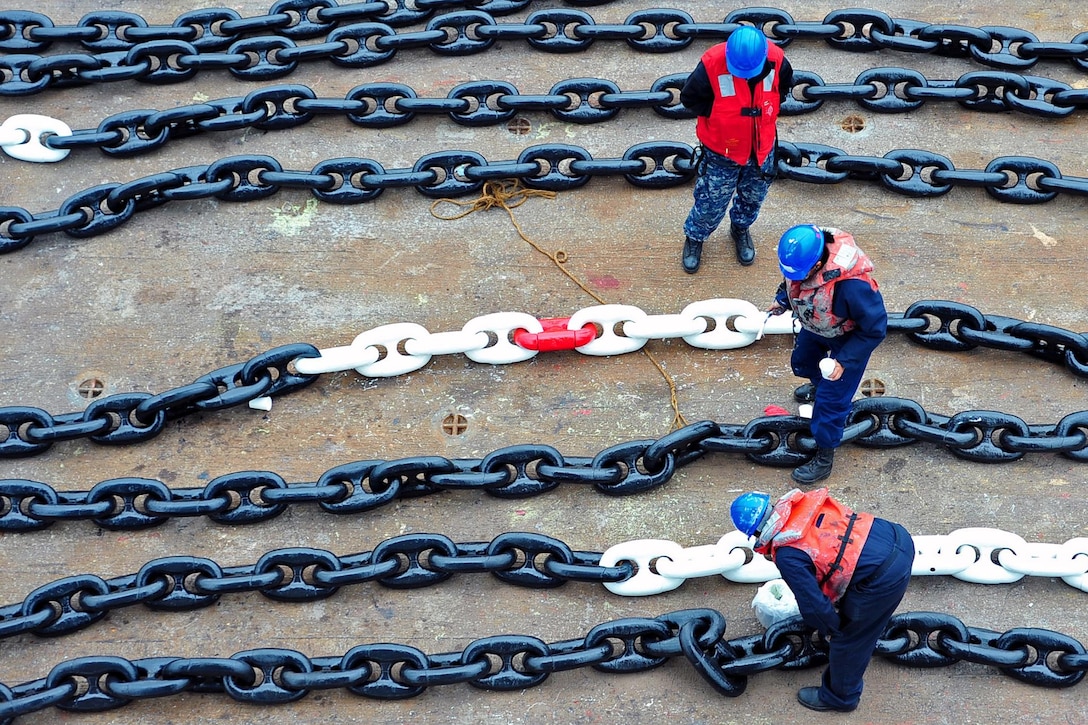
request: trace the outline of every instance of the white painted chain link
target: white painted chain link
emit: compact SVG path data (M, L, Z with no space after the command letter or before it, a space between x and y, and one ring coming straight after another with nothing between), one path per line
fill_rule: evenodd
M299 374L312 375L353 370L366 377L390 377L409 373L424 367L434 355L463 354L475 362L486 364L507 364L525 361L537 355L539 351L517 345L514 334L521 331L535 335L544 331L541 320L525 312L498 312L472 318L460 331L432 333L416 323L394 323L380 326L359 334L350 345L322 349L319 357L297 359L292 363ZM681 338L694 347L712 350L736 349L756 342L766 334L794 334L800 329L792 313L769 317L752 303L739 299L717 298L690 303L678 314L649 315L638 307L618 304L595 305L578 310L567 320L566 331L573 333L588 325L595 327L596 336L585 344L570 348L587 355L605 356L638 351L651 339ZM272 398L265 396L249 401L249 408L271 410Z
M912 536L915 548L915 557L912 568L912 576L949 575L968 582L990 584L1015 582L1026 576L1058 577L1075 588L1088 592L1088 537L1078 537L1061 544L1029 543L1016 534L993 528L963 528L946 535ZM760 583L780 578L779 569L770 561L752 551L750 538L735 530L718 539L717 544L685 547L668 540L652 539L628 541L611 547L602 554L600 566L612 566L627 561L636 565L636 574L624 582L608 582L603 585L611 592L626 596L647 596L677 589L686 579L717 575L737 583Z
M433 333L414 323L395 323L372 329L357 336L350 345L321 350L321 357L295 360L294 366L302 375L354 370L367 377L389 377L415 371L426 365L433 355L461 353L478 363L506 364L528 360L536 355L538 351L518 346L514 340L514 333L520 330L535 334L543 331L541 320L526 313L500 312L477 317L469 321L461 331ZM588 343L572 348L586 355L603 356L638 351L651 339L681 338L694 347L715 350L734 349L752 344L764 334L796 333L794 317L789 313L767 319L766 313L745 300L720 298L694 302L678 314L649 315L636 306L613 304L590 306L577 311L569 319L565 330L575 332L592 323L598 333Z
M42 115L32 114L16 114L6 119L0 126L0 148L11 157L29 162L47 163L59 161L70 155L69 149L54 149L44 145L43 138L47 135L71 136L72 132L69 126L61 120Z

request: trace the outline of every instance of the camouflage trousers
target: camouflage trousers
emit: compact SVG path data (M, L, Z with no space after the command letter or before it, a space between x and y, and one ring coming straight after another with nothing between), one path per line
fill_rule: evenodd
M746 229L754 223L766 196L775 170L775 153L770 153L760 169L753 164L742 166L724 156L704 148L704 156L701 162L693 194L694 204L684 224L684 234L693 241L704 242L716 230L723 220L728 209L732 224L739 228Z

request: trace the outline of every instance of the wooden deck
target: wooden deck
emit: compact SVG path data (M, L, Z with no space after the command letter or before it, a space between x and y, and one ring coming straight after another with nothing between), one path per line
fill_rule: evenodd
M86 406L78 386L98 379L106 392L163 391L281 344L347 345L359 332L392 322L416 322L431 332L457 330L477 315L507 310L560 318L597 303L516 235L505 213L495 210L448 222L431 216L430 200L410 189L390 189L372 203L346 207L317 202L308 192L287 190L251 203L177 202L144 212L114 231L88 240L52 234L0 259L0 405L32 405L60 414ZM775 184L754 231L759 256L753 268L738 267L724 231L708 242L703 269L693 277L680 270L679 250L692 187L644 191L609 176L552 199L533 198L514 212L526 235L547 251L565 250L568 269L604 300L638 306L650 314L677 313L692 301L731 296L765 307L779 281L772 243L791 224L809 222L849 229L874 260L889 310L902 311L918 299L952 299L995 314L1087 331L1085 200L1068 194L1034 207L998 203L980 189L959 188L937 199L911 200L870 183ZM673 419L668 385L641 353L601 358L560 351L514 365L483 366L458 355L438 356L420 371L386 380L332 373L264 413L244 407L177 420L151 442L124 448L62 442L40 457L0 461L0 477L43 481L67 490L86 490L104 479L136 475L190 488L233 470L272 470L290 481L313 481L328 468L354 460L429 455L472 459L513 443L547 443L572 456L592 455L617 442L665 435ZM688 547L712 543L729 530L728 502L743 490L786 491L789 471L755 465L740 455L714 455L683 468L665 487L635 497L611 498L569 484L538 498L505 500L470 491L399 501L364 515L339 518L302 505L265 524L229 528L201 518L173 521L150 531L117 534L81 522L0 539L0 604L20 602L33 588L67 575L93 573L106 578L135 572L151 558L183 554L210 557L224 566L250 564L270 549L302 545L350 555L406 532L440 532L458 542L487 541L506 531L536 531L593 552L630 539L666 538ZM551 641L579 637L601 621L709 606L726 613L731 638L760 631L749 604L756 588L710 576L654 598L623 598L586 583L546 591L515 588L484 575L465 575L417 592L355 585L318 604L279 604L259 595L225 595L215 607L177 615L130 607L81 632L55 640L18 636L2 646L0 682L14 684L44 676L61 660L90 654L220 656L255 647L288 647L313 656L340 655L359 643L407 643L430 653L454 651L487 634L522 633ZM180 695L94 715L45 710L18 723L367 723L809 723L793 692L818 680L819 670L761 673L739 699L721 699L681 657L652 672L621 677L584 669L554 674L539 688L493 694L464 685L437 687L412 700L379 703L336 689L279 707L245 706L222 695ZM434 115L378 132L329 116L291 130L219 132L174 141L154 153L126 160L82 150L56 165L31 165L0 154L0 204L42 212L82 189L239 154L268 154L295 171L341 155L372 157L388 169L409 167L424 153L457 148L505 161L535 143L570 143L609 158L646 139L694 142L693 124L630 108L608 123L580 126L530 112L525 136L501 126L466 128ZM995 527L1050 544L1088 535L1085 464L1047 453L1000 466L966 462L935 445L886 450L844 447L829 485L851 505L900 521L914 534L944 534L963 527ZM910 114L874 115L852 103L828 102L819 112L781 120L782 139L823 143L868 156L914 147L945 154L960 168L981 169L996 156L1019 154L1048 159L1068 175L1085 176L1083 111L1062 120L971 112L953 103L931 103ZM384 65L357 71L313 61L276 83L303 84L330 98L368 81L398 81L431 98L468 79L507 79L523 93L544 93L562 78L601 77L631 90L694 67L708 40L669 55L636 54L620 42L602 41L583 54L548 55L516 41L461 59L409 48ZM1088 381L1024 355L982 349L960 354L932 352L894 334L874 355L868 376L942 416L969 409L1001 410L1041 424L1088 407ZM983 723L1083 722L1088 716L1084 687L1050 691L1025 686L981 664L910 670L878 659L870 669L861 708L842 722ZM741 350L708 352L675 340L647 345L675 382L680 410L689 421L747 422L771 403L791 407L790 337L778 334ZM913 581L901 609L947 612L986 629L1043 626L1088 642L1085 593L1046 577L991 587L935 576ZM3 114L46 113L82 130L121 110L175 106L248 93L259 86L206 70L187 83L163 86L124 82L0 100ZM1067 41L1088 28L1088 10L1077 0L897 3L875 0L864 5L930 23L1024 27L1046 41ZM966 60L887 52L853 55L807 40L786 49L795 68L818 72L828 83L848 83L869 66L905 66L947 80L984 67ZM137 12L153 23L168 23L197 3L41 0L29 8L69 25L94 8ZM599 23L621 23L637 8L680 6L700 22L719 21L738 4L623 1L588 9ZM1053 60L1028 71L1086 88L1088 74ZM844 3L797 0L781 6L799 20L817 20ZM232 0L242 17L263 14L270 2ZM468 429L450 436L441 425L450 414L464 415ZM842 130L849 114L865 122L859 134Z

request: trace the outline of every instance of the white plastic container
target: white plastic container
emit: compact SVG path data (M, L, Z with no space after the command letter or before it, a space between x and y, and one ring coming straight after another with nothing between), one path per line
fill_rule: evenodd
M824 358L819 363L819 367L823 377L826 379L830 379L830 377L833 373L837 364L837 362L832 358Z

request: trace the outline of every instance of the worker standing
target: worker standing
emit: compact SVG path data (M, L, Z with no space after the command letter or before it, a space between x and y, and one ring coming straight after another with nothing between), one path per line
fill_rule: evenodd
M784 279L768 312L778 315L791 308L801 325L791 357L793 374L811 381L794 390L797 402L811 402L813 406L810 427L817 446L816 454L810 461L793 470L791 477L800 484L811 485L828 477L832 470L835 450L840 444L853 399L872 353L887 334L887 311L876 281L872 278L873 264L867 255L859 249L851 235L838 229L802 225L791 228L781 237L778 248L779 263Z
M866 513L856 512L831 497L825 487L805 493L795 488L772 505L768 494L755 492L745 493L734 500L729 511L734 524L743 534L757 537L752 549L772 560L795 597L802 617L828 644L829 663L820 685L801 688L796 696L802 705L812 710L848 712L857 708L863 688L863 676L879 639L903 597L911 576L914 553L913 541L902 525Z
M697 115L696 134L702 147L694 193L694 204L684 224L685 240L682 255L682 266L687 273L695 273L700 265L703 244L721 223L732 199L730 234L734 241L738 263L747 266L754 262L756 253L749 229L756 219L775 173L775 151L780 106L792 87L793 70L779 47L769 42L758 29L742 25L724 42L711 47L685 82L680 95L681 103Z

